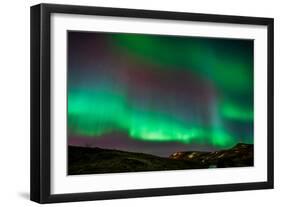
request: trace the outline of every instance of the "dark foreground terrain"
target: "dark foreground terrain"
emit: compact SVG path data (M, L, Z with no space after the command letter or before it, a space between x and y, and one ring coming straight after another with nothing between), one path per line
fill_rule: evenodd
M146 154L105 149L69 146L68 149L68 175L88 174L105 173L130 172L151 171L170 170L193 169L214 168L237 167L253 166L253 144L244 144L240 143L230 149L213 152L187 151L188 152L176 152L167 158L158 157L153 155Z

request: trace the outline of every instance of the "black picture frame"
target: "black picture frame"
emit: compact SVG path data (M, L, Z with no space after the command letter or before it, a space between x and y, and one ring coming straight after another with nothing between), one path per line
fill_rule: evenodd
M125 198L173 195L203 193L233 191L264 189L269 189L273 188L274 169L273 132L273 91L274 93L273 72L274 20L270 18L203 14L145 10L81 6L46 4L40 4L31 7L31 60L31 144L30 159L31 163L30 184L30 199L35 202L42 203L81 201ZM231 23L236 24L259 25L267 26L267 72L268 76L267 89L267 115L268 113L267 122L267 181L263 182L257 182L226 184L197 186L175 187L144 189L113 191L76 193L72 194L51 194L51 177L50 172L51 168L50 151L51 148L50 137L51 118L50 109L51 94L50 85L51 76L50 71L50 51L50 31L51 33L50 16L53 13L59 13L124 17L143 18L188 21L218 23Z

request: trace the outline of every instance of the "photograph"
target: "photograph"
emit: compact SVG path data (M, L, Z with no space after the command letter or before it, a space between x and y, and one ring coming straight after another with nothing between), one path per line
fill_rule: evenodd
M56 4L38 4L30 7L30 110L30 200L40 203L68 202L177 195L252 190L274 188L274 157L273 128L274 124L273 109L274 18L261 16L202 13L110 7Z
M243 167L253 167L254 163L254 39L200 37L148 34L78 31L69 30L67 34L67 141L68 175L175 170L220 168Z

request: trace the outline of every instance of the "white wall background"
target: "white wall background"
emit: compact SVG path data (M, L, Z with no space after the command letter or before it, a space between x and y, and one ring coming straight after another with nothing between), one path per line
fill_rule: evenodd
M36 206L36 203L29 201L29 102L29 7L41 2L48 3L74 4L131 8L144 9L165 10L189 12L209 13L252 16L258 16L271 17L275 18L275 107L275 141L275 190L264 190L205 194L129 199L121 199L117 200L54 204L53 206L120 206L125 207L151 206L155 205L168 206L186 205L191 206L226 206L230 207L243 206L251 206L256 205L265 206L269 204L276 206L281 202L281 181L280 177L281 165L280 159L281 155L280 144L281 127L278 126L281 122L281 113L279 105L281 105L281 98L280 94L281 88L280 73L281 62L280 58L281 52L281 11L280 13L281 3L277 0L256 1L246 0L234 0L230 1L220 0L205 1L201 0L117 0L71 0L65 1L61 0L37 1L38 0L26 1L7 0L1 2L0 23L1 21L0 44L0 155L0 206Z

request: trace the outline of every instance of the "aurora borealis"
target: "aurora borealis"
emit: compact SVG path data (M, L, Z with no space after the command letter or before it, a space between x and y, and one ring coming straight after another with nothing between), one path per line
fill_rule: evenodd
M168 156L172 152L187 149L221 149L230 147L240 142L247 143L253 143L253 40L190 37L158 35L68 31L68 107L68 144L73 145L87 145L131 151L142 152L164 156Z

